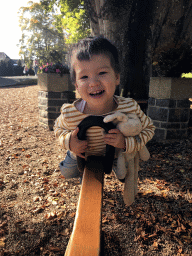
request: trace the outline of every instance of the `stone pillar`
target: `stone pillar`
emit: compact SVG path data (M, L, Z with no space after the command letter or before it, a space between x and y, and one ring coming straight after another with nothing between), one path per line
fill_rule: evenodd
M38 97L39 117L39 122L42 126L51 130L53 130L53 127L55 119L60 115L60 110L61 106L65 103L72 103L75 99L75 93L70 91L59 92L47 91L39 91L38 93Z
M152 77L150 83L149 91L148 110L147 115L152 119L156 129L155 133L154 140L161 141L169 140L174 139L179 139L187 137L188 125L190 114L190 103L189 99L192 94L192 79L180 78Z
M190 114L189 123L189 127L192 127L192 98L188 99L190 100Z

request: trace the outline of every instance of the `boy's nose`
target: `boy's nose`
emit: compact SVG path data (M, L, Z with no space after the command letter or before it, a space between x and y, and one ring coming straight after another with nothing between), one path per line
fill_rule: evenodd
M99 79L98 81L97 77L93 77L95 78L91 78L89 82L89 86L91 87L99 85Z

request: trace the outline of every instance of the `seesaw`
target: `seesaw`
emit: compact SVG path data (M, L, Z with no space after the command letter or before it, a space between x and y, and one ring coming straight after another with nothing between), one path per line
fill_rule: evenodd
M104 157L100 156L89 156L86 162L83 158L77 157L78 166L80 171L83 172L83 176L81 189L72 233L64 256L99 256L101 253L101 229L102 207L103 183L104 177L104 173L111 173L113 163L115 148L111 146L107 145L106 148L106 154ZM103 123L103 117L99 116L89 116L82 121L79 125L79 129L78 138L82 140L86 140L86 130L92 126L98 126L103 128L107 133L110 129L114 129L115 127L113 123Z

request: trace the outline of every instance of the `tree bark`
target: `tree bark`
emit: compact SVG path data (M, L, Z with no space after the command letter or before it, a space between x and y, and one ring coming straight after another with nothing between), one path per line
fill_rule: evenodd
M150 41L151 37L150 30L151 15L154 5L152 0L121 0L120 2L116 0L109 1L99 0L91 0L90 2L96 14L97 23L91 22L92 32L93 35L103 35L110 40L115 43L119 51L122 72L121 75L120 93L122 88L124 91L123 95L126 97L130 96L138 99L142 98L143 99L148 97L148 88L150 76Z
M120 88L124 90L123 95L126 97L130 96L136 99L148 99L148 88L152 69L151 64L162 50L169 49L187 41L188 45L192 40L191 32L192 28L192 0L183 0L179 1L173 0L85 0L91 6L92 11L89 10L90 19L93 15L96 22L91 26L93 27L92 31L93 35L98 35L102 34L115 43L119 51L122 70L121 77L121 83Z
M124 33L123 44L123 63L122 61L123 70L121 78L121 85L124 90L123 94L125 97L129 96L136 99L148 99L148 89L150 78L150 65L151 67L150 58L150 52L151 34L150 27L152 20L151 20L155 2L151 0L137 0L132 3L132 6L128 22L127 28Z

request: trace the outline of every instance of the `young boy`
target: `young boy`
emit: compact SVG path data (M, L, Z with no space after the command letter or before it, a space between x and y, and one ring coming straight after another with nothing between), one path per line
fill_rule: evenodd
M120 82L120 66L116 47L109 41L102 37L95 37L93 38L87 38L80 41L74 46L71 52L71 66L70 71L72 81L81 97L72 104L64 104L61 108L61 115L55 120L54 130L55 134L63 148L67 150L67 154L65 160L60 163L61 172L65 178L70 178L81 177L77 165L76 155L85 158L89 155L105 155L106 144L122 149L126 152L130 153L134 151L138 151L153 137L155 128L150 118L145 115L141 110L138 104L133 99L120 97L114 95L116 88ZM137 136L124 137L122 133L117 129L109 130L108 134L104 134L102 128L98 127L92 127L87 130L87 141L78 140L77 134L78 130L77 125L86 117L90 115L95 115L106 116L115 112L119 111L125 114L133 113L137 115L141 122L143 128L140 134Z

